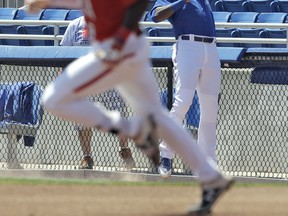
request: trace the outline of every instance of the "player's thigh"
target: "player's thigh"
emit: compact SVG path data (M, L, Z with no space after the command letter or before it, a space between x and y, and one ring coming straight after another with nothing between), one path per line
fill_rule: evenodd
M160 103L158 89L156 80L152 71L149 63L142 65L138 70L134 76L129 80L118 85L117 89L126 102L128 103L136 114L145 115L159 112L162 107Z
M207 44L207 60L203 66L203 67L199 81L198 88L199 91L205 94L212 95L218 95L218 94L220 90L221 76L221 68L220 61L217 49L215 44Z
M201 67L202 67L204 60L204 54L202 44L189 41L182 41L178 43L177 42L175 49L176 49L175 56L173 60L174 64L174 76L175 82L177 87L185 89L195 89L197 85Z
M118 79L113 77L113 69L109 69L107 65L97 59L93 53L90 53L76 60L67 66L61 75L51 84L50 88L53 89L54 95L56 97L63 98L63 100L73 100L76 98L81 98L97 94L113 86Z

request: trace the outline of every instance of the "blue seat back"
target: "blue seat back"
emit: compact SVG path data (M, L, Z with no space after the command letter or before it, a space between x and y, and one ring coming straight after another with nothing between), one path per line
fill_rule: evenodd
M216 22L228 22L232 13L231 12L221 11L213 11L213 15L215 23Z
M269 36L267 30L262 28L248 29L240 29L238 28L239 33L241 38L268 38ZM268 47L270 46L266 44L256 43L241 43L241 47L249 48L262 47Z
M67 15L66 20L73 20L82 16L83 16L83 14L82 10L70 10Z
M66 20L66 19L68 15L69 10L65 9L46 9L43 13L40 19L43 20Z
M0 28L0 33L5 34L25 34L24 26L14 25L1 25ZM13 39L0 39L0 44L3 45L7 45L22 46L26 46L28 45L27 40Z
M238 29L234 28L217 28L216 31L216 35L217 39L219 37L240 37L240 33L239 33ZM237 43L218 43L217 41L217 46L220 47L239 47L239 44Z
M281 12L288 13L288 0L278 0L277 3L278 3L279 11Z
M25 26L25 34L38 35L53 35L53 27L48 26L44 26L40 25L42 26ZM28 43L28 45L33 46L53 46L54 44L53 40L29 40Z
M246 12L251 11L251 6L249 1L247 0L220 0L215 3L215 7L216 11L220 11L237 12Z
M268 13L260 13L257 18L256 22L259 23L284 23L285 20L287 16L287 13L275 13L272 12Z
M286 39L287 37L287 30L285 29L266 29L268 33L269 38L279 38ZM269 47L274 48L287 48L287 45L285 44L269 44Z
M273 0L249 0L251 5L251 11L256 12L262 13L265 12L278 12L278 7L275 7L273 3L275 1Z
M252 23L256 22L257 18L259 14L260 13L254 12L233 12L230 17L229 23L230 22L235 22L248 23Z
M0 19L5 20L11 20L15 19L16 15L17 15L18 9L16 8L0 8Z
M16 16L15 15L15 19L20 20L40 20L42 15L44 11L45 10L41 10L37 13L31 13L25 12L27 11L23 9L19 9Z

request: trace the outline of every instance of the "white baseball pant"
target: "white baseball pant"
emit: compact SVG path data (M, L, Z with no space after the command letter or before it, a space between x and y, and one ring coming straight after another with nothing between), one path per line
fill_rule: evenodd
M172 57L174 65L175 89L176 87L175 99L170 113L171 117L180 123L182 123L194 97L195 90L196 88L199 99L200 109L200 123L198 131L198 144L205 153L215 161L217 161L216 152L216 126L218 107L218 97L220 89L221 77L221 68L220 61L216 45L216 43L210 43L198 42L187 40L177 40L173 47L173 55ZM160 151L161 157L172 158L174 157L174 153L164 141L160 145Z

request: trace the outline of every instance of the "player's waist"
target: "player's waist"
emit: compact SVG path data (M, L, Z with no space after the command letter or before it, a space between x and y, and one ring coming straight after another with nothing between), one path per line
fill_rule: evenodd
M177 40L186 40L199 42L210 43L214 43L216 42L216 38L214 37L203 36L191 34L186 34L178 36Z

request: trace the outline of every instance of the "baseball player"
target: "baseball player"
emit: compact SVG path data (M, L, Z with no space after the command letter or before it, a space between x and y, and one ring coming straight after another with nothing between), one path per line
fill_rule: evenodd
M197 207L197 212L208 213L215 202L233 183L233 178L223 176L213 161L207 157L202 152L190 134L171 118L162 106L159 100L157 82L151 70L151 63L149 59L149 44L139 27L139 21L147 6L149 0L116 0L112 1L100 0L30 0L28 9L31 13L41 8L53 7L60 8L82 8L89 31L89 35L92 46L91 52L71 63L57 79L46 88L42 97L42 103L47 110L60 117L89 127L93 127L116 134L116 135L131 138L135 141L136 146L152 160L156 166L159 162L158 137L163 138L187 163L198 175L201 182L202 194L202 201ZM132 108L136 115L128 120L121 118L119 111L109 111L98 105L87 100L87 96L100 93L110 88L115 88ZM97 28L97 34L94 33Z
M221 70L220 61L215 41L215 27L213 15L208 0L157 0L154 5L149 14L150 18L155 22L159 22L167 19L172 25L176 38L176 42L173 47L173 54L172 58L174 65L175 89L176 87L175 98L173 106L170 112L172 118L181 123L185 117L193 99L196 87L199 100L201 113L198 134L198 141L199 145L207 155L215 161L217 161L216 154L216 123L218 108L218 96L220 88L221 76ZM172 168L171 160L174 156L174 153L164 141L160 145L161 162L159 168L159 172L162 177L166 178L170 177Z
M77 18L70 22L68 26L60 43L61 46L85 46L90 45L88 35L88 28L85 21L84 16L80 16L82 17ZM94 164L93 160L91 156L91 149L92 129L80 126L77 127L79 133L78 135L81 146L82 151L84 156L81 162L80 169L93 169L93 164ZM106 92L96 99L102 101L107 109L111 110L120 108L118 104L122 105L120 107L127 108L125 103L119 95L115 90L111 90ZM124 163L124 167L127 169L131 169L135 166L135 162L132 156L131 150L128 146L128 140L125 138L121 138L119 141L120 149L119 153ZM128 117L126 112L121 112Z

